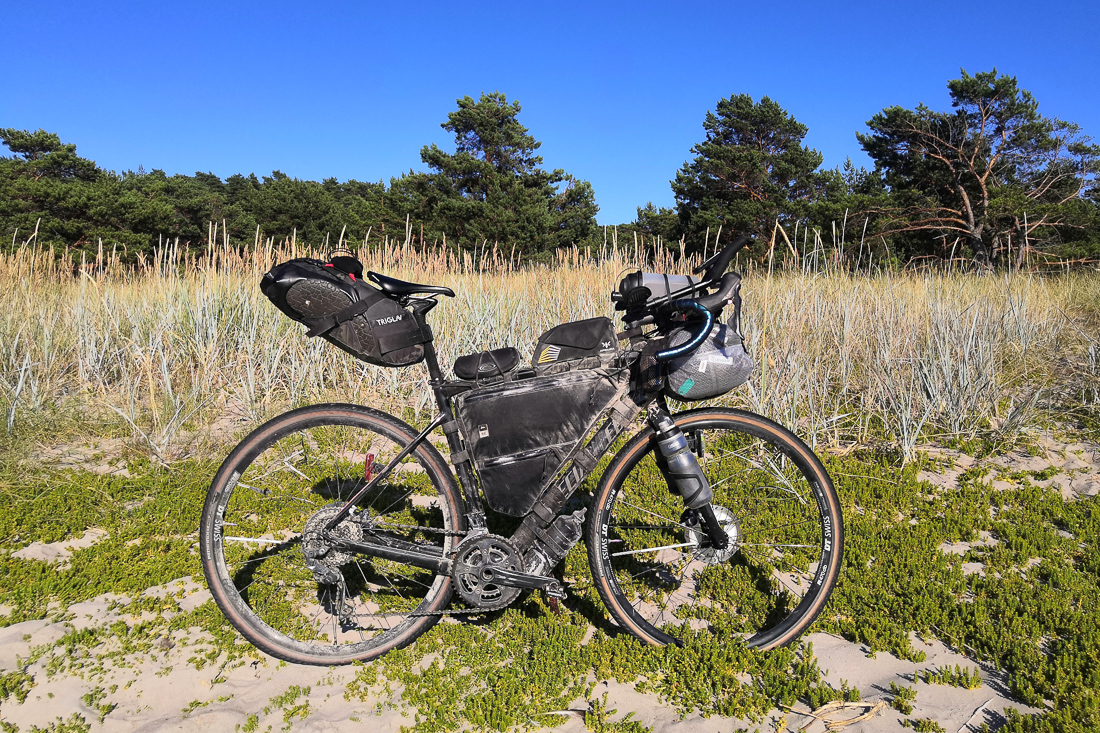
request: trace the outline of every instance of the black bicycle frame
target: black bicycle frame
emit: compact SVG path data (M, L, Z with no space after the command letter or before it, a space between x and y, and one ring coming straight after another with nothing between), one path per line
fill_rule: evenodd
M468 537L488 533L484 509L468 455L464 450L450 400L444 389L446 385L433 343L424 343L425 361L440 414L363 487L350 498L342 509L326 524L325 535L333 544L355 551L428 569L440 574L450 573L450 559L411 543L379 537L375 540L352 541L328 534L352 512L357 502L390 474L395 467L421 444L434 429L442 427L450 450L455 471L462 489ZM522 555L534 548L537 537L547 530L583 481L619 436L624 433L638 413L653 398L631 394L635 409L629 418L614 411L596 431L582 449L574 455L570 468L545 490L510 539ZM412 308L419 325L429 334L430 330L423 316L434 306L435 300L429 305ZM667 408L661 399L659 408L667 414Z

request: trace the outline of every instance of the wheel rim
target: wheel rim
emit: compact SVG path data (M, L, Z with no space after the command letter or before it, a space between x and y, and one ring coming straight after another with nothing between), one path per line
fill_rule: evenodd
M623 468L605 507L606 530L601 530L601 558L614 601L644 636L661 643L679 642L702 630L743 639L751 646L771 646L791 639L818 614L831 584L835 525L820 477L791 458L797 451L750 433L726 420L695 420L682 427L694 449L702 438L700 463L712 487L716 512L738 547L732 555L698 546L699 527L683 523L684 505L679 496L670 494L652 453L643 443ZM722 512L732 513L737 528L728 525Z
M313 517L312 527L320 526L334 505L343 504L398 453L404 441L399 435L385 435L350 418L296 429L295 425L274 432L236 462L240 476L231 473L218 503L214 526L214 561L229 603L246 626L259 626L267 637L288 651L339 656L355 655L381 646L394 645L434 607L450 585L448 579L413 566L331 550L312 561L339 575L337 583L321 582L307 564L306 547L315 554L318 548L303 531ZM442 501L428 474L424 456L418 451L403 460L387 478L356 504L356 514L372 521L363 523L346 520L336 529L346 538L369 531L436 549L441 554L451 549L455 520L446 501Z

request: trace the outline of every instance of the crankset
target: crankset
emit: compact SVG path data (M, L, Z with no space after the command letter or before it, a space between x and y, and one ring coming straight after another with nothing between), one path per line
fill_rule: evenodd
M565 591L555 578L525 573L521 554L508 539L492 534L487 534L467 539L459 545L452 566L452 575L459 594L465 602L479 609L493 610L505 607L515 599L522 589L536 589L545 591L550 598L565 598Z

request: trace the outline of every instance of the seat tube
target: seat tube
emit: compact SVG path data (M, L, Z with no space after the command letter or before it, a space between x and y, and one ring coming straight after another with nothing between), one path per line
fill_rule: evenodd
M463 449L450 401L442 391L443 377L433 340L424 344L425 361L429 374L429 380L439 411L444 417L443 425L445 437L452 456L460 453ZM477 484L470 467L470 461L459 461L454 468L464 495L467 519L471 530L484 530L486 526L484 510L478 491ZM424 329L428 328L421 314L413 311Z

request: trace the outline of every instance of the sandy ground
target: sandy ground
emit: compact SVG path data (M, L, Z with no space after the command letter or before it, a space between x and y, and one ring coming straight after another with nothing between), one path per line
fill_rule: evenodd
M413 712L402 708L399 699L344 700L344 687L355 675L354 667L327 669L293 666L268 657L236 666L196 668L187 662L202 645L195 630L158 638L151 652L112 662L100 677L74 672L47 673L48 660L65 652L55 644L70 631L104 626L122 618L132 624L137 618L119 616L116 596L105 596L75 605L50 620L29 621L0 629L0 674L20 668L35 648L54 647L27 669L37 682L22 705L12 697L0 702L0 719L27 731L80 712L96 731L232 731L257 715L260 730L341 731L364 725L386 732L413 723ZM884 652L871 659L864 648L825 633L808 636L827 680L838 688L842 680L861 691L864 705L832 713L832 720L851 718L869 711L878 701L889 703L891 682L918 689L913 712L907 717L885 704L869 718L844 729L851 731L897 731L905 718L933 718L950 733L979 730L984 722L996 730L1006 707L1035 712L1010 700L1002 678L993 670L981 668L982 686L974 690L916 682L917 672L937 666L974 668L976 663L936 642L914 639L914 646L928 654L924 663L906 662ZM598 682L593 696L608 694L608 709L618 709L617 718L632 710L637 721L657 731L726 732L741 727L773 731L785 721L790 730L825 731L825 722L808 715L805 706L789 711L773 711L772 718L760 724L694 715L684 718L653 695L639 694L632 686L613 682ZM1048 435L1039 440L1040 455L1017 453L982 460L981 464L1010 471L1041 471L1055 466L1060 472L1040 483L1057 487L1067 501L1100 493L1100 445L1060 443ZM32 545L17 552L18 556L47 563L64 563L73 550L101 540L106 534L93 528L82 536L57 543ZM176 594L184 611L195 608L210 598L206 588L188 577L145 592L150 595ZM961 472L975 465L975 459L953 451L928 451L953 467L920 475L938 486L952 486ZM569 733L584 731L585 700L574 701L560 730ZM117 706L102 718L89 694L97 687L109 690L106 701ZM310 689L308 694L280 708L271 701L294 686ZM995 541L985 536L977 542L941 546L941 551L962 554L973 545ZM294 713L294 707L308 701L310 711L304 716ZM964 570L981 573L980 563L970 563Z
M344 700L345 685L355 676L355 668L319 668L288 665L269 658L222 670L215 666L197 670L186 661L196 650L166 638L155 653L126 661L134 666L110 665L103 676L90 681L69 673L47 675L47 657L28 667L37 683L21 706L12 699L0 704L0 718L25 731L80 712L96 731L114 732L177 731L228 731L246 723L250 715L257 715L261 732L271 725L273 730L332 731L348 730L357 721L386 732L413 723L413 713L402 709L397 699ZM842 720L862 714L879 701L890 702L890 682L919 689L913 713L906 717L886 705L871 718L847 728L854 731L897 731L905 717L933 718L951 732L979 729L982 723L998 726L1003 708L1013 706L1025 713L1031 710L1009 700L1000 678L989 670L982 670L983 686L973 690L915 682L916 672L936 666L975 666L973 662L938 643L915 640L915 646L928 654L925 663L905 662L883 652L870 659L864 648L828 634L809 635L825 677L838 687L842 679L862 692L864 706L834 713L830 719ZM613 681L597 683L594 698L607 693L607 709L618 709L617 719L632 710L635 720L657 731L725 733L742 726L770 731L785 711L775 711L770 720L756 726L748 721L693 715L684 718L653 695L638 694L632 686ZM114 597L107 596L71 606L69 622L29 621L0 630L0 669L11 670L37 645L54 644L70 631L105 624L120 617L107 611ZM555 729L566 733L585 732L586 700L578 699L568 708L566 722ZM801 706L785 715L789 728L819 733L827 729ZM106 700L117 705L99 724L100 712L84 697L95 688L107 688L119 686ZM183 610L199 605L210 596L186 578L168 588L188 588ZM282 710L271 702L294 685L311 691ZM285 718L289 708L309 701L308 716Z

